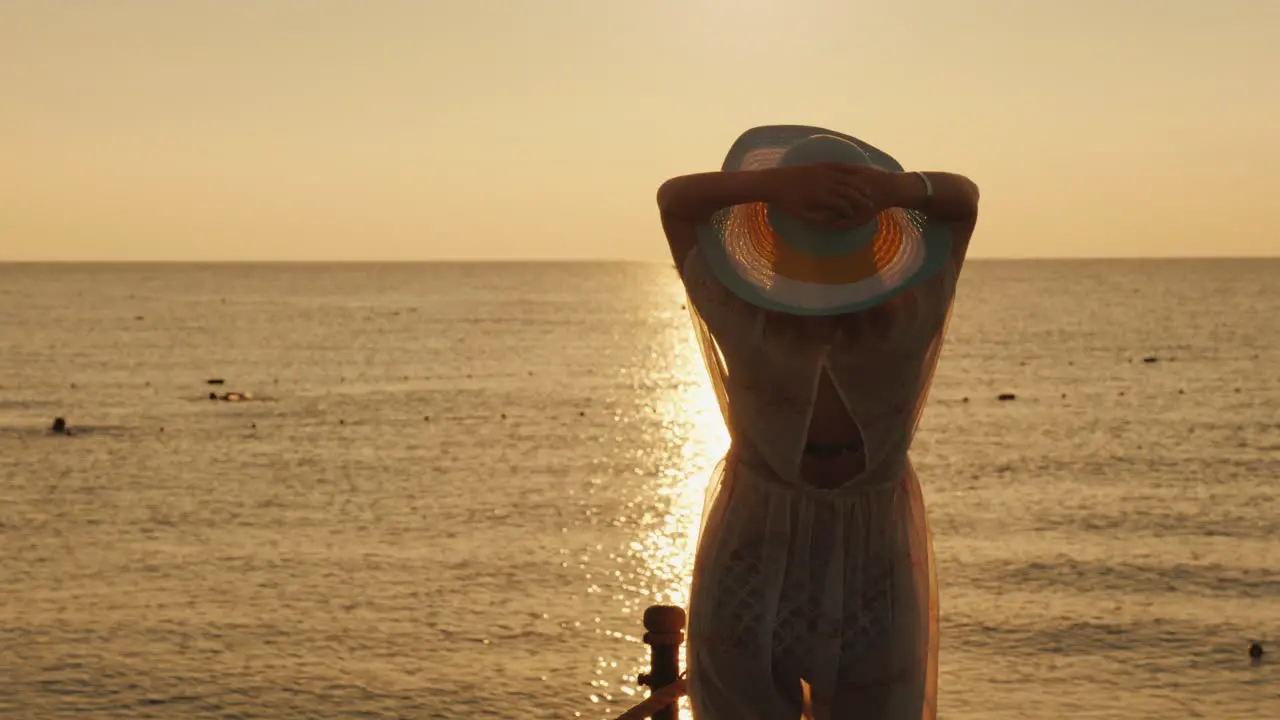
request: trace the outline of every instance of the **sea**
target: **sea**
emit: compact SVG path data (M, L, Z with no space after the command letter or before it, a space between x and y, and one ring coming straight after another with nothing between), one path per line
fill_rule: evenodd
M648 662L640 616L650 604L685 602L707 473L728 442L694 344L682 290L669 263L458 264L0 264L0 718L336 718L609 720L645 697L636 680ZM1280 718L1280 260L971 261L965 271L933 392L913 450L933 525L942 602L939 717L946 720ZM49 432L55 416L66 418L71 435ZM1255 641L1270 652L1254 662L1247 649Z

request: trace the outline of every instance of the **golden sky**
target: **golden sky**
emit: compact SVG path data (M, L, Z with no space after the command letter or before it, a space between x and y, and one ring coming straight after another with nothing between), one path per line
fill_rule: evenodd
M4 0L0 2L0 260L195 260L664 259L653 196L667 176L717 168L730 143L748 126L777 123L818 124L856 135L891 152L908 168L967 173L983 188L983 215L971 254L983 257L1280 255L1280 213L1273 210L1280 173L1280 0Z

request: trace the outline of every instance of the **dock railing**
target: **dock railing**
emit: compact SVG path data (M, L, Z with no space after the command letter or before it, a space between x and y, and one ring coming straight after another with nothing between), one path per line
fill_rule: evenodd
M646 631L642 641L650 647L650 671L638 676L638 682L650 689L649 697L620 715L614 720L677 720L679 698L686 694L685 682L681 675L679 652L685 638L686 614L682 607L667 605L655 605L647 608L643 616L643 624Z

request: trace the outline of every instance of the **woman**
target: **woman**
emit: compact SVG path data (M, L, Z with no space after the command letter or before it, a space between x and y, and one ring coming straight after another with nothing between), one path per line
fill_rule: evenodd
M919 484L907 455L940 351L956 281L977 218L978 188L963 176L939 172L907 173L890 157L862 141L817 127L775 126L749 130L731 149L722 171L672 178L657 192L663 227L689 297L694 323L730 434L731 447L709 489L694 573L689 622L689 695L698 720L919 719L936 717L937 604L931 545Z

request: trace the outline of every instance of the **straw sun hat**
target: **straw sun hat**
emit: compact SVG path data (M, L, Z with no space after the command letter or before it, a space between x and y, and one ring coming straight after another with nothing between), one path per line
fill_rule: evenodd
M859 311L883 303L939 272L949 257L952 237L944 224L928 223L922 214L898 208L886 209L868 224L848 230L833 230L803 223L762 202L724 208L698 229L698 246L716 277L740 298L763 308L799 315L834 315ZM874 166L889 171L902 172L900 164L884 152L850 136L817 127L795 126L766 126L748 130L732 146L722 166L724 171L753 170L810 163L837 162Z

